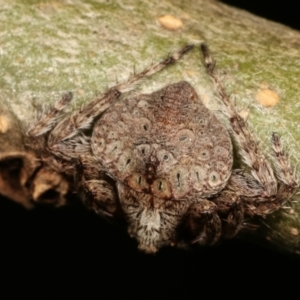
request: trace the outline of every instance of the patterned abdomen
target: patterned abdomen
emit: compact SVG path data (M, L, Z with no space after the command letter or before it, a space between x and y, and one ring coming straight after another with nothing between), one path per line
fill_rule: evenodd
M103 116L95 125L92 138L92 146L93 152L110 175L115 179L129 186L135 190L153 194L157 197L164 199L182 199L196 194L201 197L205 197L215 194L225 186L231 174L232 162L232 144L227 130L203 104L199 99L194 89L186 82L180 82L168 86L155 93L147 95L141 95L118 102L107 110Z

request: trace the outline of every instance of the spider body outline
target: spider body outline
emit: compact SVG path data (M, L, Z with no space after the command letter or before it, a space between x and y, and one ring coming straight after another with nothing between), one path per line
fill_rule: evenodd
M76 112L64 117L62 113L72 98L70 93L66 94L46 113L39 118L26 132L28 148L38 157L39 165L33 168L33 177L28 180L33 201L64 205L67 193L71 190L78 190L84 202L98 213L106 216L115 217L121 211L127 220L129 234L138 240L140 250L152 253L167 245L185 246L190 243L213 244L223 237L229 238L235 236L243 226L243 221L246 216L265 216L281 208L295 193L298 183L277 135L273 133L272 140L274 154L275 175L271 166L259 149L254 137L232 104L215 69L215 63L212 59L206 45L201 45L207 71L214 82L216 89L223 104L223 111L229 118L231 131L240 149L240 153L250 172L232 169L233 158L231 139L225 126L204 106L191 85L186 82L175 83L151 94L142 94L115 102L123 92L133 89L136 83L175 62L194 46L189 45L158 63L133 76L127 81L109 89ZM91 136L85 134L87 129L92 131ZM74 161L78 166L74 172Z

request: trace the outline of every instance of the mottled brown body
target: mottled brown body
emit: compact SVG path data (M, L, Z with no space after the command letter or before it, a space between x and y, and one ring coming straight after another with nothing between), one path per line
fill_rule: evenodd
M294 194L298 186L297 179L277 135L272 136L275 172L260 150L253 135L231 102L215 70L215 64L210 55L207 46L202 43L201 48L204 55L206 69L214 83L222 104L222 111L229 120L230 131L236 142L245 166L241 169L232 170L233 158L231 139L225 126L205 107L192 86L186 82L175 83L151 94L132 96L116 102L121 94L133 89L136 83L175 62L194 47L189 45L162 61L133 76L127 81L109 89L76 112L68 115L63 112L72 97L70 93L66 95L29 127L25 136L26 148L22 154L30 164L30 172L24 169L27 176L19 176L20 183L28 195L24 204L39 202L58 206L66 204L67 196L72 192L78 193L86 205L101 215L114 218L123 218L127 220L129 234L137 240L141 250L152 253L167 245L184 247L192 243L205 244L214 244L221 238L229 238L235 236L243 226L244 217L265 216L281 208ZM21 200L11 194L12 188L7 177L8 172L2 168L0 172L0 186L5 186L6 193L16 201ZM3 167L15 157L4 154L0 157L0 162Z
M140 95L118 102L107 110L103 116L95 125L91 142L93 153L108 174L118 182L118 190L120 203L128 218L130 225L130 233L140 241L140 247L147 251L153 251L164 244L175 243L177 228L190 205L197 203L198 199L212 196L224 188L230 176L233 158L231 141L227 130L203 104L190 84L186 82L180 82L168 86L150 95Z
M180 82L168 86L159 91L149 95L141 95L118 102L107 110L103 116L95 125L91 142L93 153L99 160L103 167L112 178L124 183L136 191L152 194L162 199L169 199L180 200L192 197L205 197L214 195L225 186L230 176L232 165L232 147L230 138L226 129L203 104L190 84L186 82Z

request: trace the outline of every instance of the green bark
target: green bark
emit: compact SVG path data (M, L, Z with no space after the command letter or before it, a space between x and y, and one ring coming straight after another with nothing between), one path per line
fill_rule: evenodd
M204 41L208 43L213 55L218 61L218 68L222 74L226 74L226 87L240 110L247 114L249 123L267 156L270 152L270 138L273 131L278 132L287 148L293 165L297 167L300 157L299 141L300 137L298 132L300 111L298 101L300 97L299 81L300 33L289 28L263 19L212 0L174 1L138 1L134 0L114 1L37 1L16 1L0 0L0 17L1 21L0 34L0 103L9 102L10 107L23 123L34 118L36 109L57 99L66 91L73 90L75 97L73 108L78 107L99 92L119 81L125 80L135 69L140 70L186 44ZM200 52L195 49L175 65L145 81L137 88L138 92L151 92L176 81L187 80L192 84L210 109L217 109L218 105L210 79L205 74ZM284 250L300 253L300 245L299 194L289 204L290 207L272 215L264 220L259 230L252 235L263 244L267 241ZM263 89L272 89L279 98L279 102L274 106L268 108L260 104L256 99L257 93ZM167 14L172 15L182 20L182 28L170 30L161 25L157 18Z

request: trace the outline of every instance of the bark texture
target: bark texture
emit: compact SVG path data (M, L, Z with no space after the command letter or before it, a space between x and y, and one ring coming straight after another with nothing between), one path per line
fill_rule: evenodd
M22 127L34 118L37 110L59 98L66 91L73 91L75 96L74 109L108 86L125 79L136 69L140 70L151 63L159 60L185 44L205 41L209 45L213 55L217 59L219 72L225 75L227 89L244 116L246 116L266 155L271 154L270 139L273 130L279 133L300 178L298 163L300 159L299 139L300 91L299 87L300 65L300 33L287 27L263 19L213 0L169 1L138 1L134 0L106 1L78 1L74 0L48 1L16 1L0 0L1 9L0 46L0 167L14 174L19 178L15 190L22 203L27 207L26 192L21 184L36 166L32 166L23 152ZM192 84L210 109L217 110L218 104L211 81L205 73L200 52L195 50L180 62L147 80L137 88L138 92L151 92L171 83L185 79ZM262 243L268 242L284 250L300 254L300 214L299 195L296 195L288 207L262 221L259 229L252 237ZM2 194L11 197L14 191L6 189L7 173L3 172L0 178L0 189ZM11 156L16 165L10 163Z

